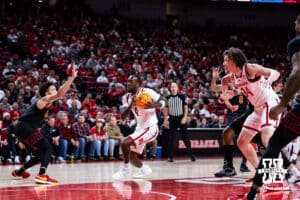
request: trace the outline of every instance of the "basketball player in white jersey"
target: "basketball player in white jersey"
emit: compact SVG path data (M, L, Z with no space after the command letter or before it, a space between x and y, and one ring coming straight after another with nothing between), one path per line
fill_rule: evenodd
M253 137L259 132L261 132L261 137L263 145L266 147L268 142L279 122L278 120L271 120L269 117L269 109L278 104L279 98L270 85L279 78L280 74L278 71L255 64L248 63L245 54L240 49L231 47L224 52L224 60L223 65L228 74L225 78L222 79L223 91L225 93L232 93L232 91L228 90L228 84L232 84L246 96L250 102L254 107L254 111L248 116L244 124L241 132L237 141L238 146L244 155L254 168L257 168L259 161L256 153L253 147L250 143Z
M144 88L140 87L140 80L138 76L133 75L128 78L127 87L128 93L123 96L122 99L123 101L121 119L126 119L130 113L130 110L134 114L137 124L135 131L121 142L121 145L124 157L124 164L119 171L114 174L112 178L117 179L130 178L132 170L130 164L138 168L138 172L132 176L135 178L142 178L150 174L152 171L150 167L142 163L142 161L136 156L142 154L144 148L147 143L155 140L159 132L157 116L156 113L155 108L163 108L166 103L162 96L153 90L149 88ZM153 103L146 106L146 108L142 108L135 105L135 97L139 95L142 91L143 92L149 93L153 100Z

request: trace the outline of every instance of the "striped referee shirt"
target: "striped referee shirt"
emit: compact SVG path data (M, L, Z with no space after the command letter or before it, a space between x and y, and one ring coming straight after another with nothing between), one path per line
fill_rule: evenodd
M171 95L167 96L167 98L168 106L167 104L168 109L168 113L170 117L182 117L184 114L184 106L187 105L187 98L182 94L178 94L176 95Z

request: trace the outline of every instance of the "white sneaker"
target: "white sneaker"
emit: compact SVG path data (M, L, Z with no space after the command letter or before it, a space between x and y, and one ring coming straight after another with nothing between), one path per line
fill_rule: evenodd
M65 161L61 156L57 158L57 161L60 163L65 163Z
M114 174L113 173L113 177L112 175L113 179L122 179L129 178L131 175L132 170L130 166L125 168L125 166L122 166L119 170L119 171Z
M300 182L300 176L298 176L291 174L289 178L288 179L288 183L290 183L294 184Z
M142 169L141 167L137 173L132 176L135 178L143 178L147 176L152 173L152 169L147 165L143 164Z
M8 158L10 159L7 159L7 163L12 164L13 163L12 159Z
M20 162L19 156L15 156L14 159L14 163L19 164Z
M28 154L25 159L26 162L28 162L31 158Z

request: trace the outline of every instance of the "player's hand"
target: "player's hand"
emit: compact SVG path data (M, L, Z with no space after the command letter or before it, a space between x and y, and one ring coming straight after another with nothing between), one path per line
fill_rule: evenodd
M158 105L155 103L148 103L145 107L145 109L154 109L152 108L160 107L160 105Z
M277 120L279 115L286 110L286 107L279 104L275 106L270 109L269 115L270 119Z
M218 78L220 73L218 68L214 68L212 71L212 77L213 79L217 79Z
M59 146L59 137L54 137L53 139L53 143L55 146Z
M185 117L183 117L181 121L181 124L186 124L187 122L187 118Z
M164 119L163 125L165 128L169 128L169 123L168 119Z
M72 78L76 79L74 78L76 78L78 74L78 70L76 69L76 65L72 65Z
M227 90L226 92L222 93L220 97L225 101L226 101L234 97L235 96L235 92L232 90Z

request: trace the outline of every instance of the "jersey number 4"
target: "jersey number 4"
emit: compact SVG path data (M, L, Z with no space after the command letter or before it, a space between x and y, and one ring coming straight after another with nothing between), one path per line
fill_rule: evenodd
M250 97L248 96L253 96L253 93L248 89L250 88L244 87L246 88L241 88L241 92L245 95L243 96Z

